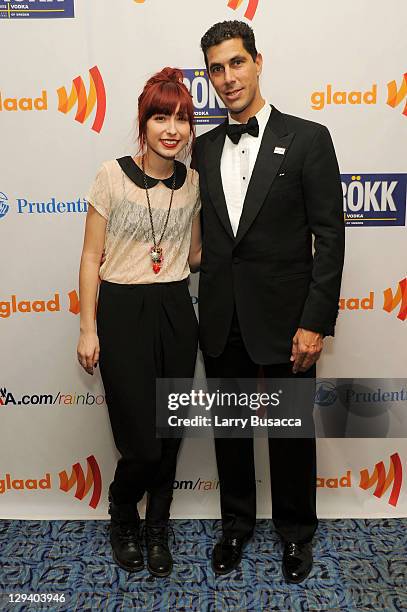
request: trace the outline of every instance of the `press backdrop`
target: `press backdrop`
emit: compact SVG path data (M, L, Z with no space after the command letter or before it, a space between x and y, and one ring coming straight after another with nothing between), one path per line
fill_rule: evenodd
M347 250L336 339L327 339L319 367L320 377L356 379L377 377L390 379L372 389L378 412L386 421L384 388L394 393L386 398L404 419L406 386L401 379L406 372L407 260L405 216L406 202L407 77L405 26L407 5L401 0L329 3L324 0L230 0L69 0L0 0L0 26L3 55L0 76L0 133L2 153L0 184L0 355L0 516L15 518L105 518L107 507L107 490L117 458L110 431L99 373L92 378L82 371L75 359L79 325L78 271L86 211L85 195L102 161L135 152L136 101L146 78L166 65L182 67L194 94L199 134L223 120L224 111L209 87L198 42L210 24L227 19L242 19L253 25L264 60L262 92L278 109L328 125L333 137L343 179ZM383 439L318 439L318 505L320 517L368 517L407 516L407 441L402 437ZM186 440L181 454L175 487L174 517L219 517L219 491L212 443ZM265 440L256 442L259 517L271 516L271 504ZM339 383L319 384L320 411L340 409ZM192 277L190 289L193 302L197 303L197 277ZM354 407L355 415L366 400L361 395Z

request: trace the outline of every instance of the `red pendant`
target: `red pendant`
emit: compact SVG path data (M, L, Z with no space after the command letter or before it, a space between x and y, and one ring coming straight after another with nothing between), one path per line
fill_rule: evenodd
M154 263L156 264L153 264L153 270L155 274L158 274L160 271L161 267L158 263Z

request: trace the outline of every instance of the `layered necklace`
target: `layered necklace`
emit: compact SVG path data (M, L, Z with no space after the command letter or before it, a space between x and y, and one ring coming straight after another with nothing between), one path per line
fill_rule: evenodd
M160 246L167 228L168 222L173 200L174 192L176 184L176 165L174 160L174 165L172 186L170 200L168 209L163 229L160 237L157 242L156 238L153 221L151 205L150 200L146 172L145 174L144 154L141 159L144 184L145 188L148 207L150 221L153 239L153 245L150 249L150 255L152 262L152 268L155 274L159 273L161 269L163 261L164 260L162 247Z

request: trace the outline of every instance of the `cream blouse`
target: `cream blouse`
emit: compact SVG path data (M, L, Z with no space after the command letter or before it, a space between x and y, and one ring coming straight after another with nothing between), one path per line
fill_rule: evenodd
M186 278L189 274L188 256L190 248L192 220L200 212L199 181L197 171L186 168L184 164L176 161L176 185L167 227L161 245L163 252L162 268L158 274L153 273L150 250L153 245L153 238L142 171L131 157L127 156L118 160L112 160L103 163L89 192L86 199L107 221L105 240L105 249L106 259L100 270L100 279L122 284L146 284L160 282L178 281ZM157 241L161 238L170 201L173 177L163 180L147 177L154 229Z

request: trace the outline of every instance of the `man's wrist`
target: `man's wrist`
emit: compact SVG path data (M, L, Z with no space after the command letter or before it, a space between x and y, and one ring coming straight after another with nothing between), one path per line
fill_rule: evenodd
M96 333L96 328L94 324L92 325L81 325L80 328L80 333L84 333L82 334L89 333Z

